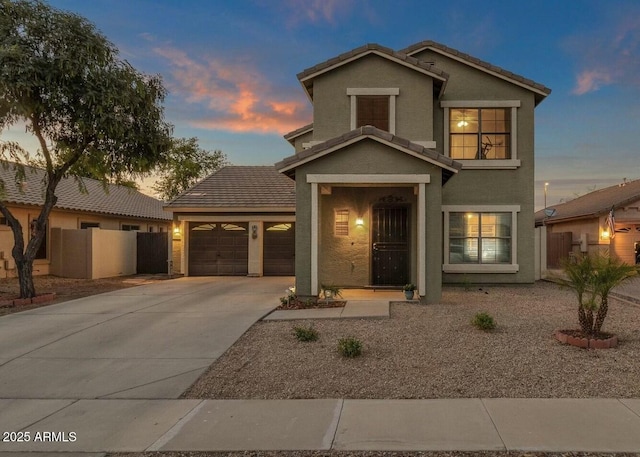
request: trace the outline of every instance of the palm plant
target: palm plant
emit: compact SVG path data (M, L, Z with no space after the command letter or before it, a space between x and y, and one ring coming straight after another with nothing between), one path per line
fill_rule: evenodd
M608 312L608 298L612 289L626 280L638 274L638 267L634 265L628 265L617 258L601 255L595 256L583 256L574 261L568 260L563 263L563 268L566 278L559 278L560 283L575 290L578 301L578 318L583 335L591 337L599 335Z

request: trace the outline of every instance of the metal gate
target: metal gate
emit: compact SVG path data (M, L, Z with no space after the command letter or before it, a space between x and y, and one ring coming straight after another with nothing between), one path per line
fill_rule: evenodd
M409 271L409 208L405 206L382 206L372 208L372 285L392 285L396 286L408 283L410 278Z
M168 272L168 232L137 232L137 274L155 274Z

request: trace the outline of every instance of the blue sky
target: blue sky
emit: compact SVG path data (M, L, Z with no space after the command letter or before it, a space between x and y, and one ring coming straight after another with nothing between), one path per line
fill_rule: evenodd
M183 137L197 136L205 149L221 149L234 164L271 164L294 152L281 135L313 120L311 107L295 75L302 70L368 42L399 49L430 38L548 86L554 91L536 110L536 207L542 207L544 182L549 182L547 201L550 205L624 180L640 178L640 157L638 143L640 103L640 1L539 0L534 2L509 1L486 1L242 0L219 1L205 0L50 0L53 6L80 14L90 20L121 50L121 55L142 72L161 74L170 93L165 103L167 119L176 126L175 135Z

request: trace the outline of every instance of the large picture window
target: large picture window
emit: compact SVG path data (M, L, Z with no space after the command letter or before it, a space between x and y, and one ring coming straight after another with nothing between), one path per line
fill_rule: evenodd
M449 264L511 264L511 238L512 234L511 223L511 213L454 212L449 214Z
M454 108L449 110L450 154L451 158L462 160L502 160L511 158L510 143L511 122L510 115L511 110L507 108Z
M449 273L515 273L519 272L517 243L518 235L517 222L520 205L443 205L444 241L443 271Z

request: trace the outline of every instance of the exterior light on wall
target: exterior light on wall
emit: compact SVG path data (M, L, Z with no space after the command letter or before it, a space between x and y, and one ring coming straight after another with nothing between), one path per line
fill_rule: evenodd
M181 233L180 227L181 226L178 225L174 226L173 233L175 236L179 236Z
M610 237L610 233L607 229L603 230L601 234L601 238L604 240L608 240Z
M364 225L364 219L361 217L357 217L355 222L356 226L360 227Z
M253 224L251 227L251 229L252 235L251 235L253 239L256 239L258 236L258 228L256 224Z

